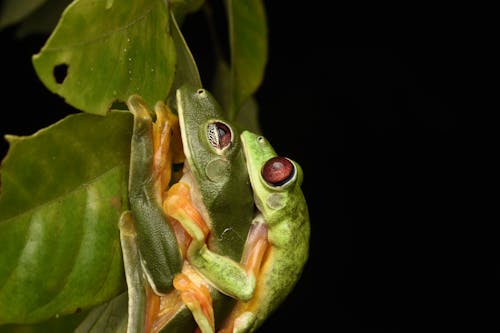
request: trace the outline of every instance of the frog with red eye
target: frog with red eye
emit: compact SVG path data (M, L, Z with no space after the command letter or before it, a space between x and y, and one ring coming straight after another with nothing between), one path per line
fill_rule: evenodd
M146 327L154 327L150 331L176 329L180 320L190 326L186 311L191 312L201 332L254 332L283 301L298 280L308 256L309 240L309 218L306 203L300 187L302 180L302 170L297 163L285 157L278 156L264 137L245 131L239 137L235 128L222 118L218 104L206 90L182 86L177 92L177 104L185 159L183 177L168 189L162 210L171 218L180 246L181 257L185 259L180 272L173 277L173 284L177 292L162 296L150 292L147 298L147 308L152 310L154 302L156 310L146 311ZM144 301L144 296L133 298L129 312L140 332L143 314L140 310ZM136 289L142 294L141 287L142 283L139 277ZM178 237L182 234L177 226L181 226L186 236ZM183 303L178 303L176 295L180 295ZM123 227L123 235L127 236L127 230ZM138 263L127 266L138 267Z
M194 321L202 332L213 332L227 315L238 299L251 297L255 284L253 277L248 275L240 264L247 235L253 219L254 205L252 192L238 130L225 119L221 107L208 91L185 85L177 90L176 99L183 165L182 175L163 175L163 171L168 169L179 154L174 148L177 142L170 137L175 130L174 122L166 127L161 125L164 112L169 119L169 113L155 108L156 122L152 121L151 113L140 96L131 96L128 101L129 108L134 115L134 134L132 140L130 191L132 211L124 214L120 226L129 294L129 332L139 332L176 331L182 327L188 331ZM158 212L157 203L161 208L161 220L141 217L154 217L151 212ZM159 290L160 283L164 283L166 288ZM146 289L143 275L148 279Z
M242 262L248 272L252 272L257 281L255 291L249 302L239 301L219 332L253 332L257 330L271 313L276 310L295 286L301 275L309 253L310 226L308 208L301 187L303 176L302 169L298 163L286 157L278 156L268 140L262 136L248 131L243 131L241 138L248 171L253 190L255 203L258 210L248 237Z
M219 327L205 324L207 316L202 314L201 302L194 300L191 309L202 332L211 332L214 328L223 332L254 332L263 322L282 302L291 291L298 280L308 257L310 229L308 209L301 187L303 174L300 165L288 158L277 155L273 148L265 138L245 130L239 137L235 137L235 129L223 120L207 117L207 107L216 103L208 92L202 89L194 91L182 87L177 93L178 110L185 156L192 173L185 172L183 178L169 190L170 196L166 199L165 211L180 222L193 239L186 251L188 261L210 286L238 301L230 314ZM185 183L191 190L191 201L197 209L190 210L177 202L175 192ZM219 241L233 234L238 227L238 249L242 249L242 255L231 255L229 248L221 249ZM242 209L249 209L248 194L243 184L245 179L249 180L251 187L253 224L245 224L247 214L242 215ZM211 243L203 226L203 221L211 221L210 233L215 232L217 242ZM174 280L174 285L181 287L190 284L189 278L180 274ZM239 151L242 155L229 162L227 153ZM238 183L240 191L228 190L227 185ZM204 119L196 119L196 114L203 115ZM240 161L244 163L245 170L241 170ZM242 227L248 232L244 234Z

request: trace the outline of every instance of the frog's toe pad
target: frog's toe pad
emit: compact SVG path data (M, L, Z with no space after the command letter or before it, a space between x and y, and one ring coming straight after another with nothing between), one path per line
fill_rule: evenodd
M256 317L252 312L248 311L244 312L235 319L233 333L241 333L248 332L250 327L252 326L255 321Z

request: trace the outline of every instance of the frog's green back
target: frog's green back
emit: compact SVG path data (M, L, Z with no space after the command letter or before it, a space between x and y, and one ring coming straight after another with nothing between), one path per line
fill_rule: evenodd
M271 313L275 311L293 289L300 278L309 255L310 227L309 214L307 204L301 188L303 176L301 166L296 162L284 157L279 157L271 145L263 136L244 130L241 137L246 157L246 162L254 193L255 203L267 226L268 240L271 246L267 253L259 276L254 298L248 306L248 310L254 313L255 317L248 324L249 333L255 331ZM271 174L265 174L269 169Z
M240 260L253 215L254 209L253 197L241 145L240 135L236 128L226 120L219 104L208 91L187 86L183 86L177 90L177 103L182 137L186 159L198 183L202 200L211 221L212 228L208 244L212 251L228 256L236 261ZM213 136L226 130L230 131L231 143L223 149L217 149L213 147Z

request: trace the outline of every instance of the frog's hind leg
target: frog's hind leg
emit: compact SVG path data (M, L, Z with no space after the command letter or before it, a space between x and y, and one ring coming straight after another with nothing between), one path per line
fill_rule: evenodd
M183 271L174 278L174 288L179 291L183 302L190 310L198 326L202 333L211 333L215 332L215 322L211 295L206 284L189 265L188 263L185 263Z

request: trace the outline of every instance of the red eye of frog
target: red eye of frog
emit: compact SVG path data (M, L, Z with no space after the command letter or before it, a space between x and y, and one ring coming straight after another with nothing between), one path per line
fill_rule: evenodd
M228 147L232 142L232 133L228 125L221 122L215 122L209 124L207 130L208 140L212 147L217 149L222 150Z
M290 160L285 157L278 156L270 159L265 163L262 169L261 173L263 178L269 185L274 186L279 186L283 185L293 178L295 173L295 169L293 164Z

